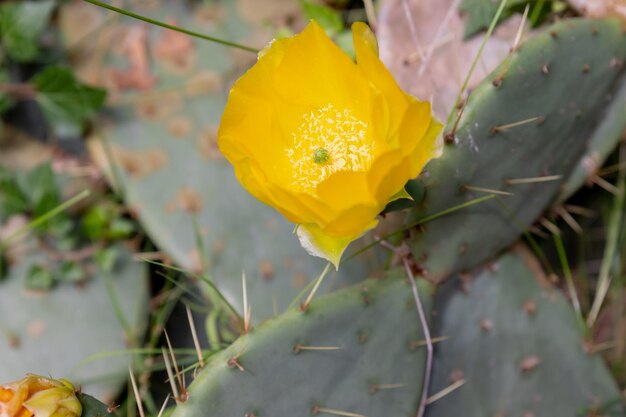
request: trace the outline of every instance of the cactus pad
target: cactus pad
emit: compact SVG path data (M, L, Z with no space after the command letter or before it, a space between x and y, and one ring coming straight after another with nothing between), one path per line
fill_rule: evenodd
M131 254L120 247L121 256L107 279L102 271L95 273L83 286L60 285L46 292L31 292L24 290L27 271L35 264L42 261L42 256L36 254L22 258L18 264L10 268L10 274L0 285L0 374L4 380L16 380L28 373L34 373L70 379L106 402L114 398L120 386L126 379L129 360L127 356L114 356L82 364L81 362L96 354L128 348L123 328L117 318L105 282L110 282L122 312L135 337L140 334L145 324L148 298L147 273L145 265L132 260ZM106 382L95 383L103 377Z
M452 416L573 416L592 415L625 416L619 392L600 356L585 352L585 343L572 307L557 289L551 287L535 259L525 252L517 251L503 256L494 263L470 277L452 279L439 290L435 301L436 315L434 326L435 334L451 337L436 346L431 395L463 379L465 384L427 407L427 417Z
M441 158L430 163L425 176L426 198L413 219L420 219L489 194L490 190L509 193L440 218L425 225L426 232L417 238L412 246L413 254L436 279L459 270L471 269L513 243L528 226L533 223L555 198L561 186L587 152L587 142L602 125L603 118L623 80L626 55L626 33L618 20L573 19L553 25L524 44L487 77L471 94L457 124L455 116L445 129L449 143Z
M406 417L415 414L422 382L426 348L419 345L423 337L410 287L403 279L390 277L382 280L367 280L353 287L321 297L312 303L308 311L293 310L254 329L225 350L214 356L189 387L189 399L174 411L173 417L187 417L213 415L234 416L293 416L326 415L325 408L350 414L337 415ZM431 287L422 281L418 287L426 309L430 310Z

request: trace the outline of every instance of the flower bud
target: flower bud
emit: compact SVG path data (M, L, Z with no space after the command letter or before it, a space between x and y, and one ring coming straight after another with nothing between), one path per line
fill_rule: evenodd
M66 380L57 380L30 374L28 376L18 381L0 386L0 417L80 417L82 413L82 405L76 396L74 386Z

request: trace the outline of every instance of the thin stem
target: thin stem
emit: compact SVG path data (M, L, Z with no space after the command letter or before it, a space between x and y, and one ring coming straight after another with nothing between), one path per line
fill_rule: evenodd
M449 208L422 218L399 229L381 237L375 241L362 247L358 250L352 253L342 262L344 263L364 252L376 245L382 240L387 240L391 237L397 234L444 216L463 209L492 199L496 197L493 193L485 196L474 199Z
M127 340L131 347L135 347L137 343L134 332L126 317L121 305L116 289L114 285L112 276L107 271L102 271L102 278L111 304L115 315L125 334Z
M28 231L37 227L56 216L90 195L90 190L85 190L63 203L40 216L15 232L3 241L0 241L0 250L9 243Z
M239 314L238 310L229 302L210 279L203 274L201 275L196 274L191 271L149 259L141 258L142 261L174 271L179 272L200 280L209 286L209 289L215 292L222 302L238 320L243 321L243 318ZM194 293L172 280L174 284L181 287L184 291L197 298L203 300ZM166 279L171 280L170 278L165 277Z
M507 0L502 0L498 9L494 17L491 22L486 34L476 56L464 81L458 96L450 114L445 125L449 125L456 111L459 107L463 94L466 89L470 79L477 64L481 56L485 46L491 35L505 7Z
M623 221L626 189L626 169L622 169L619 173L617 184L617 190L611 210L609 220L607 227L607 241L601 265L596 294L590 311L587 320L587 326L593 327L610 286L611 280L611 267L617 250L620 231L620 225ZM622 145L620 149L620 164L626 160L626 146Z
M537 25L542 10L545 2L545 0L538 0L533 9L530 19L531 23L533 27Z
M428 323L420 297L418 292L417 285L409 264L407 258L403 256L403 263L408 277L410 281L414 298L420 321L423 331L426 344L427 352L426 364L424 372L424 376L421 394L417 414L416 412L416 417L423 417L427 401L431 375L433 358L433 345Z
M571 271L561 236L560 234L553 234L554 241L563 272L567 285L569 294L573 304L579 326L583 332L587 330L585 324L582 314L579 299L573 280Z
M258 49L226 40L202 34L197 32L182 28L159 21L131 12L96 0L83 0L87 2L95 5L121 14L130 17L152 24L192 36L227 46L258 54Z

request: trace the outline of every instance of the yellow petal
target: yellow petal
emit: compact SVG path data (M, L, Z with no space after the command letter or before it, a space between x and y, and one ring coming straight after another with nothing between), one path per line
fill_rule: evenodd
M413 178L409 163L410 157L403 155L403 150L397 149L388 152L378 157L374 162L371 169L368 174L368 181L376 200L382 204L386 204L393 195L401 188L405 185L408 180Z
M322 224L333 218L336 214L334 209L321 200L304 193L297 193L274 184L267 184L267 190L273 200L271 205L276 208L292 222L296 223L315 222Z
M365 78L369 80L383 95L389 108L390 119L388 135L396 131L401 123L403 115L406 109L408 104L406 96L399 87L391 74L380 60L378 54L375 37L367 25L362 22L357 22L352 25L353 39L357 62L359 68L363 73Z
M293 37L293 42L288 46L283 59L276 71L274 87L277 94L286 102L316 108L324 107L331 103L338 109L351 109L357 118L363 118L365 114L357 114L357 110L367 111L369 107L369 100L370 92L368 80L364 78L354 62L327 36L323 30L314 20L299 34Z
M323 258L330 262L338 269L342 255L350 243L360 237L366 231L363 231L355 235L336 237L327 235L316 224L300 224L297 229L297 234L302 246L310 255ZM374 221L370 228L376 227L377 221Z
M356 204L363 203L373 204L374 203L368 183L367 172L363 171L341 171L334 174L318 185L317 191L319 199L331 206L337 211L341 211ZM350 198L346 198L346 194L349 189Z
M420 150L419 152L414 151L414 152L410 154L412 162L412 168L414 172L420 172L431 159L437 158L442 154L443 142L440 136L443 126L440 122L433 118L432 118L427 130L424 134L418 146Z
M430 155L432 150L431 144L426 141L426 134L429 128L434 127L433 124L438 124L432 116L432 111L430 103L417 100L413 96L406 95L409 102L409 104L403 117L397 133L398 137L398 147L403 150L405 154L425 153Z
M386 204L382 203L378 203L374 205L369 205L359 204L351 207L336 214L336 216L333 220L326 223L322 226L325 233L332 236L348 236L357 234L361 234L365 231L371 229L375 218L383 209Z

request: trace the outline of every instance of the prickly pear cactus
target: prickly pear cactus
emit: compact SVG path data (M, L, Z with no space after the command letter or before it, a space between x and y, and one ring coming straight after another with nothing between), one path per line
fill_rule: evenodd
M623 81L626 55L626 33L619 21L572 19L554 25L525 43L509 57L474 90L460 112L460 120L455 115L444 131L448 144L442 157L430 163L424 175L425 198L410 220L415 221L493 193L495 198L442 217L425 225L425 233L417 237L412 245L413 255L434 278L441 278L453 272L476 266L514 242L554 199L564 181L589 151L587 145L590 138L605 128L602 121Z
M626 412L620 400L620 393L601 358L589 351L571 305L564 299L563 295L548 282L536 260L526 251L517 250L504 256L469 276L455 277L438 290L434 306L435 312L433 330L435 334L450 336L436 346L431 396L454 383L465 383L429 406L426 413L427 417L460 416L474 417L485 416L565 416L592 415L625 416Z
M120 255L111 272L96 270L85 283L79 286L63 284L44 292L25 290L25 280L30 267L46 260L39 254L32 254L24 257L9 269L9 274L0 284L0 371L3 381L17 380L30 373L68 378L104 401L112 401L127 376L130 355L108 356L95 360L94 355L126 349L129 341L117 316L111 298L112 292L134 339L144 330L147 313L146 304L148 300L147 269L144 265L133 260L129 251L121 246L117 248Z
M222 157L216 145L216 131L230 85L239 74L256 59L256 55L124 19L111 36L133 44L136 50L125 59L115 55L120 43L112 43L111 55L105 57L106 69L119 89L119 99L111 101L108 114L102 121L99 137L92 142L92 153L103 167L115 165L110 177L113 184L118 180L127 202L136 212L140 221L156 244L182 267L195 271L207 268L211 278L234 305L241 307L241 271L248 275L248 291L254 318L266 318L285 308L303 287L321 272L325 263L309 256L300 247L291 225L272 209L253 199L238 184L230 166ZM198 4L162 2L158 7L140 12L189 29L234 41L252 43L261 48L271 37L252 36L261 29L255 13L269 13L264 9L250 14L249 8L263 9L250 2L230 2ZM350 277L362 276L378 267L378 261L371 250L368 255L347 263L335 277L337 281L329 286L335 288L350 282ZM145 73L123 72L123 68L143 56L146 60ZM292 3L298 11L299 2L284 2L278 15L282 20L293 7L283 7ZM110 149L102 148L103 141L108 141ZM146 84L150 92L140 90ZM131 87L141 91L132 93Z
M307 311L293 310L263 324L238 340L225 350L213 356L189 387L187 401L176 407L173 417L186 417L211 415L238 416L306 416L326 413L349 416L409 416L415 413L422 383L425 355L423 336L410 287L402 278L390 277L382 280L368 280L348 289L330 294L313 301ZM423 281L419 286L425 308L429 312L432 288Z
M558 198L558 202L563 202L573 195L602 165L611 152L615 149L620 140L623 140L626 130L626 81L622 81L620 89L608 94L606 98L611 99L611 103L601 121L587 142L585 154L581 159L576 167L562 187ZM623 65L623 62L618 61L614 61L614 65Z

